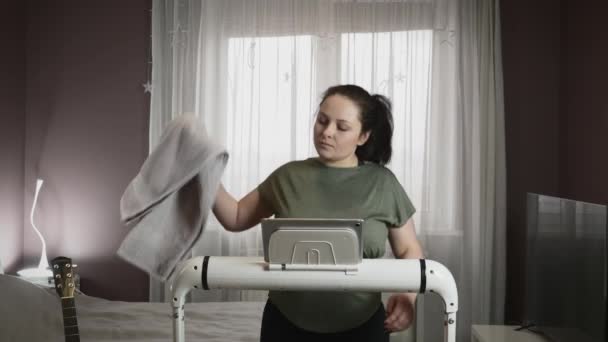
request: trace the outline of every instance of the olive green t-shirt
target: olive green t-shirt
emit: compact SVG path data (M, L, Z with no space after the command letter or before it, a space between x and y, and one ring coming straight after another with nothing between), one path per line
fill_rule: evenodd
M273 211L276 218L355 218L364 219L363 230L363 258L378 258L384 255L389 228L402 226L414 214L415 210L405 191L391 171L383 166L372 163L365 163L356 167L346 168L328 167L314 157L306 160L290 162L276 169L258 188L261 198ZM354 328L368 320L374 314L381 302L380 293L360 292L279 291L270 291L270 300L292 323L305 330L324 333L342 331Z

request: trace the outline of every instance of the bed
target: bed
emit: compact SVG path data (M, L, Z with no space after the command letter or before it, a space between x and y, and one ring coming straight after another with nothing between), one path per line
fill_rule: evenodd
M170 317L170 306L166 303L126 302L107 300L78 293L75 297L81 341L86 342L127 341L133 342L154 341L172 341L172 321ZM0 275L0 341L4 342L41 341L64 342L60 300L53 289L39 287L14 276ZM190 341L225 342L232 341L258 341L262 311L264 306L264 302L223 302L219 303L190 303L186 307L187 323L186 339Z
M172 321L170 315L171 310L168 303L127 302L107 300L78 293L75 297L81 341L86 342L127 341L133 342L154 341L172 341ZM0 341L4 342L41 341L64 342L61 308L58 296L52 288L39 287L14 276L0 274ZM240 341L247 342L259 341L259 332L264 302L210 302L208 303L189 303L186 307L186 341L225 342ZM391 341L404 341L411 337L412 331L392 335Z

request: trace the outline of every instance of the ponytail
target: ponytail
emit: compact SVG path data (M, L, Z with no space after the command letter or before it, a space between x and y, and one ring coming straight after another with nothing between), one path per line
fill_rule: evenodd
M391 160L392 150L393 120L390 100L386 97L378 94L370 95L367 91L360 87L355 85L339 85L328 88L324 95L321 104L327 97L338 94L344 96L355 102L358 106L360 110L360 118L362 125L362 133L370 133L366 143L357 147L355 153L359 160L371 162L381 165L387 164Z
M355 153L360 160L368 161L383 165L387 164L391 160L392 152L393 119L392 116L391 103L389 99L382 95L377 94L371 96L372 108L369 113L362 113L362 132L370 131L370 135L366 143L356 149Z

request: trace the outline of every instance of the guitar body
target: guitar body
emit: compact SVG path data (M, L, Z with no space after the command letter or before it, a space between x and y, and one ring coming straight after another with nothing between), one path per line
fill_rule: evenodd
M63 317L65 340L67 342L80 342L80 339L74 298L75 286L74 280L76 275L75 271L76 265L73 264L70 258L60 256L51 260L51 265L56 291L61 298Z

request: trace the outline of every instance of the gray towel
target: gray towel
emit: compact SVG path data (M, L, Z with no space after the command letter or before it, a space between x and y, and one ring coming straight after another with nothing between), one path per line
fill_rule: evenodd
M153 276L164 281L168 279L179 262L189 256L189 252L201 235L214 201L221 177L228 159L228 155L224 148L210 141L199 119L190 115L181 115L168 124L158 144L142 166L140 171L127 187L120 201L121 218L126 224L134 226L122 243L117 252L119 256Z

